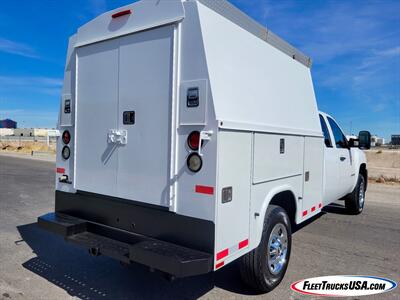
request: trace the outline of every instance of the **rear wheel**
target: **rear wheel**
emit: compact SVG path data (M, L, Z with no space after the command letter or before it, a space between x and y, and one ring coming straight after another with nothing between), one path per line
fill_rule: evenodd
M251 287L263 292L268 292L274 289L280 283L283 278L287 268L289 260L291 248L291 230L290 221L285 210L278 206L270 205L267 210L265 217L262 237L259 246L255 249L242 257L240 264L240 270L243 281Z
M347 210L352 214L360 214L363 210L365 202L365 186L366 184L365 179L363 175L359 174L357 183L352 193L348 195L345 199L345 205Z

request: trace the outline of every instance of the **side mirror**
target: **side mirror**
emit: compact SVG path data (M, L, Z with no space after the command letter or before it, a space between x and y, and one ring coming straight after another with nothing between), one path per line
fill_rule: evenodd
M359 141L359 148L362 149L370 149L371 147L371 135L369 131L361 131L360 130L358 139Z

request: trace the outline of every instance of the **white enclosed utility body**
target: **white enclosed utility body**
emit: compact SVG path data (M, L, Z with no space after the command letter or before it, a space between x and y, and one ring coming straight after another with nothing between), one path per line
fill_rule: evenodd
M332 142L338 137L329 124L328 116L318 112L310 70L312 60L223 0L144 0L104 14L83 26L70 38L58 127L63 136L58 139L55 213L39 217L39 225L64 236L67 240L88 247L92 254L105 254L125 262L135 261L178 277L200 274L215 270L243 256L242 271L248 274L251 263L265 246L263 271L271 281L248 283L262 290L269 290L278 284L286 269L290 253L292 226L318 214L324 206L350 193L358 186L358 175L366 179L365 156L358 150L344 145L342 150L334 141L329 148L326 143L327 135ZM349 176L343 179L340 174L344 167ZM321 127L323 120L328 123L326 133Z

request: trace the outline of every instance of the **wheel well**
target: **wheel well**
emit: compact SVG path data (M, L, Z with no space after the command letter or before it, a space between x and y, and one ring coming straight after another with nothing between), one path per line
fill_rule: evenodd
M279 206L283 208L287 213L289 217L292 227L295 225L296 208L296 204L295 197L291 191L284 191L275 195L272 199L269 204L271 204Z
M364 163L360 165L359 173L364 177L365 181L365 192L367 188L368 178L368 172L366 168L366 164Z

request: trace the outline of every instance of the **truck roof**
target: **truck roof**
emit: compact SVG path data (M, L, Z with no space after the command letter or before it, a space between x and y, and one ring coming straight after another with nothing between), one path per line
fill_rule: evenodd
M152 26L162 26L157 22L168 23L175 22L183 19L185 15L182 2L199 2L239 26L243 29L264 41L309 68L311 68L312 62L311 58L307 56L293 46L247 15L228 1L224 0L149 0L141 1L112 10L97 17L88 23L80 27L78 31L78 37L75 46L79 46L122 35L124 35ZM122 28L108 28L109 15L131 7L133 7L139 11L135 15L135 19L140 18L142 22L137 22L130 26L129 22ZM154 12L152 16L146 15L142 15L139 13L146 11L147 7L151 7ZM138 25L142 23L143 28ZM140 2L140 6L136 5ZM108 31L108 34L103 34Z
M228 19L232 22L276 48L307 67L311 68L312 62L311 58L307 56L290 44L275 34L270 30L253 19L232 4L226 0L193 0L199 2L213 10Z

